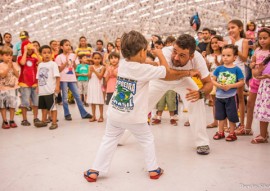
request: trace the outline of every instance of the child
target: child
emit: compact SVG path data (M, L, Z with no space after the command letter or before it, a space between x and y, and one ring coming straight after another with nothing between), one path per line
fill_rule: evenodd
M244 86L244 80L243 82L244 77L242 72L239 67L234 65L234 61L236 60L238 53L237 47L233 45L224 45L222 52L222 60L224 65L218 67L214 72L213 80L213 84L217 87L216 94L216 103L215 101L216 108L215 117L218 121L219 131L214 135L213 139L217 140L225 138L224 131L224 124L227 117L229 121L230 131L228 136L226 137L226 141L233 141L237 140L236 134L234 132L236 125L235 123L239 122L237 111L236 100L235 96L238 88Z
M15 108L17 107L17 98L16 91L19 87L18 84L19 70L19 66L15 63L12 62L12 58L13 52L11 48L9 47L3 47L2 51L1 49L1 54L3 61L0 65L0 105L1 115L3 120L2 127L4 129L15 128L18 126L17 125L14 121ZM10 115L10 120L8 124L8 122L6 114L6 107L9 107Z
M113 94L114 90L115 92L116 80L117 80L118 64L120 59L120 55L118 53L114 52L111 52L108 57L110 64L107 69L104 76L107 84L106 95L106 105L109 105L109 103Z
M102 62L103 58L101 53L99 52L94 52L92 56L92 57L94 64L95 65L90 66L88 75L89 79L88 88L87 95L88 93L87 102L87 103L91 104L92 112L92 119L91 117L89 121L92 122L96 121L96 105L99 105L100 117L98 121L99 122L103 122L104 118L103 117L103 110L104 98L102 90L102 80L105 72L105 68L106 67L102 66Z
M32 105L34 117L34 124L39 122L41 121L37 118L38 112L38 96L36 88L37 88L37 81L36 77L37 71L37 66L40 61L41 57L39 56L39 52L35 49L29 40L26 40L22 42L21 50L23 55L18 57L18 63L20 64L21 70L20 76L19 78L19 82L21 97L21 103L23 122L22 120L21 125L25 126L29 126L31 125L29 121L27 119L27 110L30 106L30 98L31 100L33 105ZM37 55L37 58L33 57L33 54Z
M256 40L255 32L256 30L256 24L253 22L249 22L246 27L246 38L248 39L249 51L249 56L251 57L253 54L253 45L255 44Z
M228 27L230 38L228 44L238 45L238 54L237 58L234 63L237 66L241 69L244 76L244 81L246 77L245 69L245 65L248 57L248 41L245 37L244 31L243 24L240 20L232 20L228 23ZM239 128L244 128L245 112L244 92L244 86L240 86L242 87L238 88L237 92L239 103L240 121Z
M270 110L270 63L268 59L268 62L264 63L267 65L262 64L258 67L256 71L254 71L254 76L259 79L261 80L255 105L254 113L256 120L257 118L260 122L260 135L256 136L251 142L253 144L263 143L267 143L269 135L267 131L270 120L270 114L269 116Z
M161 66L155 66L144 64L146 57L147 46L148 44L144 36L138 32L132 31L127 34L125 32L122 38L121 47L122 53L125 59L121 60L119 65L117 81L117 87L114 93L107 112L108 118L106 126L106 131L93 166L90 170L84 172L85 179L90 182L95 182L99 174L99 171L106 172L108 171L112 157L117 147L117 144L120 138L126 129L130 130L135 137L136 137L143 147L148 171L151 179L158 179L163 174L163 170L159 168L156 161L154 143L154 139L149 126L147 125L148 95L149 81L153 79L163 78L167 79L169 69L161 50L154 50L160 61Z
M43 127L47 126L47 121L46 123L48 111L51 111L52 125L48 128L51 130L55 129L58 127L57 120L57 112L55 100L55 95L57 95L60 91L60 76L58 66L54 61L51 61L52 55L52 51L50 47L51 46L45 45L40 48L41 55L44 61L40 63L38 67L38 70L36 78L38 79L39 104L38 105L39 109L42 109L42 121L35 124L36 127Z
M237 135L253 135L252 128L253 115L256 98L258 91L260 83L260 80L253 77L249 82L249 87L250 89L247 104L247 112L246 127L244 128L238 129L235 131ZM252 62L250 65L251 68L253 68L253 71L262 64L263 60L269 55L270 51L270 29L264 28L258 32L259 47L256 49L254 54L252 58Z
M224 40L223 39L221 36L215 35L217 36L212 37L209 44L207 48L207 55L205 59L210 72L211 72L211 77L213 76L213 72L217 67L221 65L221 53L222 49L219 45L219 42ZM215 117L215 97L216 89L214 86L213 89L210 94L209 105L209 106L213 106L213 114ZM207 128L214 128L218 126L218 124L217 119L216 121L214 116L214 122L208 125L207 124Z
M83 102L84 99L84 103L87 108L88 106L87 102L86 104L87 96L88 78L89 67L87 63L88 62L88 58L87 55L83 54L81 55L79 55L80 63L76 68L76 74L78 82L77 84L78 84L79 93Z
M70 114L68 106L68 88L69 88L73 95L76 101L80 114L83 119L90 118L92 117L85 109L79 95L77 87L77 81L75 71L76 66L75 63L75 54L71 53L70 54L71 48L71 46L69 40L65 39L63 39L60 43L60 51L55 61L58 65L60 73L60 86L62 91L63 103L64 112L65 120L69 120L68 121L72 120L71 114Z

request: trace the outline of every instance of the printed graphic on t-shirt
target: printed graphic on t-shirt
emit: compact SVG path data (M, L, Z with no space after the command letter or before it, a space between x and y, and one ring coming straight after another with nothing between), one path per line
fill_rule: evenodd
M49 69L47 68L40 68L39 73L38 82L39 80L39 86L45 86L47 83Z
M218 83L219 83L223 85L233 84L236 83L236 74L231 73L228 71L224 72L220 72L218 77L218 81L217 79Z
M28 60L27 59L26 65L29 67L33 66L33 65L32 61Z
M116 93L112 99L112 107L118 110L125 112L130 112L132 109L133 111L134 105L133 98L136 93L136 89L137 81L119 77L117 78L116 89Z

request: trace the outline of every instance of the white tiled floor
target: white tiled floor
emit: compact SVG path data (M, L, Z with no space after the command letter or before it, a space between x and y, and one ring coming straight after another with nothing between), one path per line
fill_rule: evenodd
M158 180L150 180L144 167L143 152L132 136L127 140L125 146L119 147L114 156L110 172L106 175L101 175L96 183L88 183L83 177L83 171L89 168L92 163L104 132L105 123L93 123L80 119L76 105L71 105L73 121L69 122L63 120L62 106L59 110L59 128L50 132L47 128L23 127L7 130L0 129L0 191L46 191L50 190L57 191L126 191L219 191L264 190L270 190L270 144L254 145L250 144L251 137L239 137L238 141L231 143L223 141L215 141L211 138L217 129L207 129L211 142L211 153L207 157L196 154L189 127L184 127L183 123L187 120L187 114L181 114L179 126L170 126L167 111L161 125L152 127L156 142L157 154L160 166L165 169L164 175ZM212 122L211 110L207 105L207 121ZM256 121L253 128L259 126ZM21 117L16 117L18 124ZM32 121L32 116L30 112L29 117Z

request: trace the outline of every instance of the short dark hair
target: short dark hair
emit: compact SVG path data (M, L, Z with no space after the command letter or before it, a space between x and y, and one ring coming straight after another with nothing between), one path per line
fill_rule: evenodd
M215 30L211 30L210 33L212 35L216 35L216 31Z
M182 49L189 49L190 54L193 54L195 52L196 48L196 42L194 38L195 37L190 36L192 35L186 34L182 34L184 35L181 35L177 38L176 43L176 45Z
M10 35L11 37L13 36L9 33L4 33L3 37L7 36L5 35Z
M50 49L50 51L52 51L51 47L48 45L44 45L40 47L39 51L41 54L43 50L46 49Z
M144 49L145 50L147 49L148 43L144 36L140 33L136 31L133 30L128 33L124 33L121 39L122 39L121 44L121 50L124 58L129 58L136 55L142 50Z
M1 49L0 54L1 55L11 55L12 57L13 53L13 50L9 47L5 46Z
M114 51L110 53L108 57L109 60L113 58L114 57L120 59L120 54L116 52L115 53Z
M234 56L237 56L238 54L238 46L231 44L227 44L229 45L225 45L222 49L222 50L227 49L232 49L233 51Z
M168 36L165 41L165 43L164 41L165 45L169 43L172 43L176 41L176 38L172 36Z
M102 40L100 39L99 38L96 42L96 45L99 41L102 45L104 44Z
M51 40L49 44L51 45L53 42L58 42L55 40Z
M211 29L207 28L203 28L202 31L208 31L211 35Z
M80 54L79 53L78 58L81 59L86 56L87 58L87 55L85 54Z
M156 44L165 46L164 45L164 44L162 40L158 40L154 43Z

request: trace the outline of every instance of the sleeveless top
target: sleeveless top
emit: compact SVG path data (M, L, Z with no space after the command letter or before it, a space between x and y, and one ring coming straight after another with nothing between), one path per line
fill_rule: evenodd
M241 60L239 56L237 56L236 60L234 62L235 65L239 67L242 71L245 77L245 62ZM238 51L239 51L243 52L243 42L244 38L239 39L238 41L236 41L234 45L238 46ZM232 44L231 39L230 41L229 39L228 44Z

